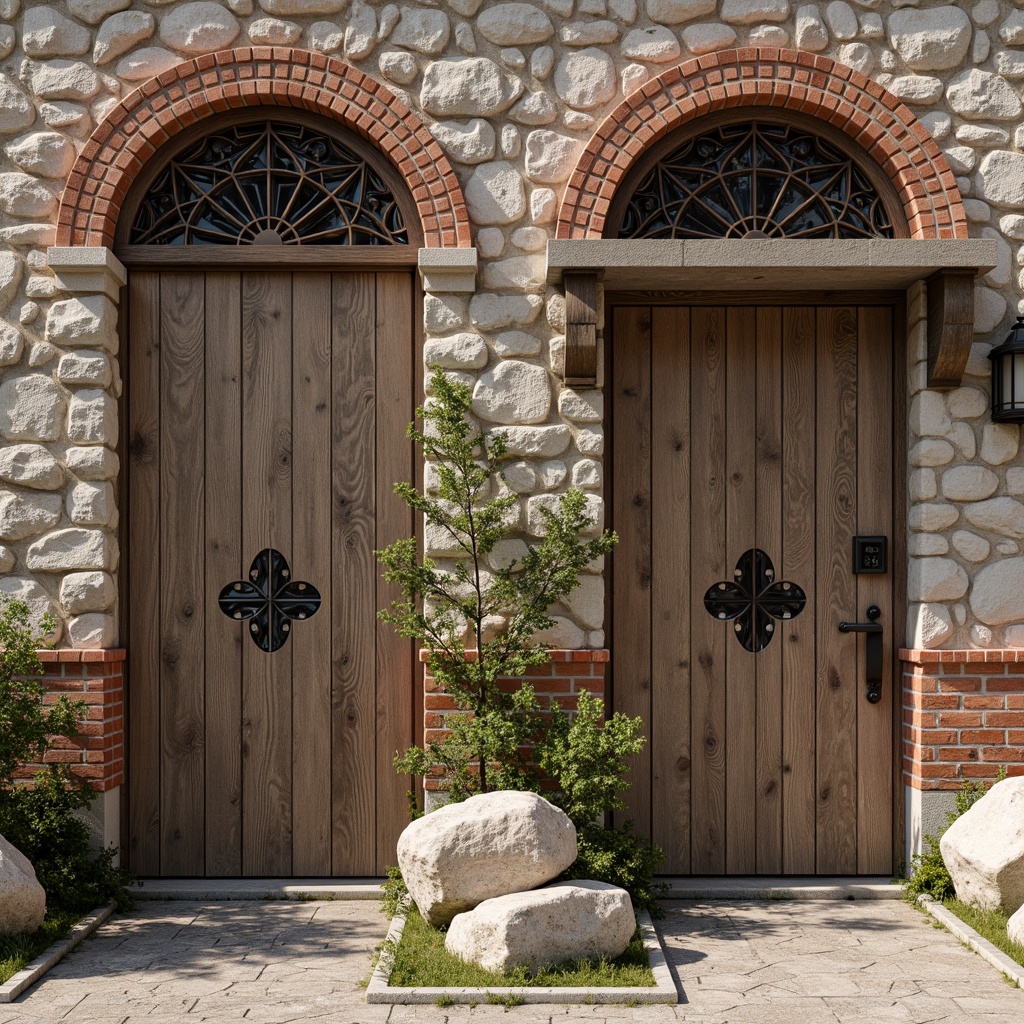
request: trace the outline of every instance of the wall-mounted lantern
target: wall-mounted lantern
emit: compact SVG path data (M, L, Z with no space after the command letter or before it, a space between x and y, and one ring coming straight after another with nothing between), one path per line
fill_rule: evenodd
M1019 316L1004 343L992 350L989 355L992 365L992 420L998 422L1024 422L1024 316Z

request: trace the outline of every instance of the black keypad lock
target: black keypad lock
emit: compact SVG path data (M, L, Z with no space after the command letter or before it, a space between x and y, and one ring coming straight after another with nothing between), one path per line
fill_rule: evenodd
M887 536L854 536L852 544L853 548L853 565L852 570L854 574L883 574L888 572L887 561Z

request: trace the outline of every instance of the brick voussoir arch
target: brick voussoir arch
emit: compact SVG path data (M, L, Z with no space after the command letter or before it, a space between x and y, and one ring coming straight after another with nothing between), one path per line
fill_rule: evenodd
M612 198L641 153L670 132L712 111L742 106L786 108L821 119L838 128L872 158L890 178L903 205L912 239L967 238L967 222L955 177L934 140L912 112L884 88L853 69L806 51L771 48L740 48L708 54L669 69L631 94L607 117L584 150L569 180L559 212L556 236L561 239L601 238Z
M288 106L320 113L360 134L384 154L403 177L416 204L422 226L423 244L428 247L467 247L471 245L469 221L461 187L443 151L415 114L384 86L341 61L301 49L254 47L221 51L182 62L140 86L112 110L93 133L71 171L61 201L56 241L59 246L112 246L118 212L135 177L160 146L188 126L208 116L232 109L260 106Z

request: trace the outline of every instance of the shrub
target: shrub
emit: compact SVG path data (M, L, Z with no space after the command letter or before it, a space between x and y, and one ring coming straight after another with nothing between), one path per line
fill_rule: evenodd
M912 859L910 872L903 884L905 898L914 903L920 895L926 895L940 902L955 898L956 894L953 882L942 857L940 846L941 836L949 826L985 794L986 788L983 782L964 780L960 790L956 793L954 810L947 813L947 825L938 835L926 834L923 838L925 848L921 854L915 854ZM997 782L1006 777L1005 767L1000 767Z
M74 738L86 705L70 701L63 695L50 705L44 704L45 689L40 680L43 670L36 653L53 627L52 617L44 616L38 632L32 628L29 608L23 602L12 601L0 606L0 833L30 860L47 894L47 916L84 912L113 899L122 909L131 903L127 888L131 875L111 864L116 851L110 848L95 854L90 847L89 829L80 816L96 795L90 787L75 777L65 765L52 765L37 774L32 787L16 784L15 775L24 763L42 762L55 737Z
M550 659L537 634L554 625L548 608L572 593L589 564L610 552L618 539L610 530L588 538L594 526L584 492L572 489L543 510L544 535L512 561L490 559L498 542L511 536L518 497L506 488L499 468L508 451L499 429L486 436L471 422L471 389L437 370L431 379L432 400L418 411L424 429L411 423L408 436L423 448L436 482L434 493L422 494L409 483L397 483L396 494L424 517L430 530L446 538L455 556L443 563L419 556L415 539L400 540L379 553L386 581L399 587L403 596L379 614L402 634L427 647L429 671L455 702L458 710L445 716L445 738L406 751L394 760L398 772L416 776L438 771L449 801L503 789L538 791L563 808L578 828L581 855L566 877L588 877L624 885L639 906L652 906L651 879L662 852L634 834L628 823L618 832L603 828L602 816L626 809L618 795L625 787L626 758L643 749L642 721L615 714L605 723L603 702L583 693L575 715L542 704L527 681L508 691L500 683ZM418 813L410 793L411 813Z

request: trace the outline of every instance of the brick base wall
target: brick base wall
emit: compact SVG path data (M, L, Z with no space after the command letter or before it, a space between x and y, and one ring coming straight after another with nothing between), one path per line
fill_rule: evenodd
M121 649L79 650L42 650L37 653L45 671L43 682L47 692L45 702L54 703L61 694L74 701L82 701L87 705L85 717L79 721L79 736L71 741L60 737L44 757L45 763L67 763L76 775L89 781L96 790L103 792L119 787L124 782L124 673L125 651ZM44 765L31 763L23 768L18 777L30 780Z
M903 771L906 784L920 790L956 790L965 779L993 780L1004 765L1010 775L1024 775L1024 649L1002 649L994 650L900 650L903 667Z
M551 660L546 664L531 668L523 678L499 679L499 684L516 690L524 678L531 683L541 703L550 707L556 702L565 710L574 711L581 690L603 699L605 690L605 671L609 656L608 650L553 650L548 652ZM445 737L445 715L458 710L455 702L432 677L426 664L430 652L420 651L420 659L424 664L424 745ZM438 779L427 777L424 781L424 790L436 791L441 787Z

